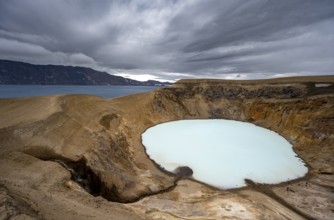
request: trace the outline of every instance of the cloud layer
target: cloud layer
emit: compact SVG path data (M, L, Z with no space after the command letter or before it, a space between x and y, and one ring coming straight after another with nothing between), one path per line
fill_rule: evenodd
M155 0L103 0L99 1L79 0L24 0L0 1L0 59L18 60L38 64L56 64L85 66L137 79L160 79L173 80L181 78L261 78L290 75L315 75L334 74L334 0L253 0L249 1L239 0Z

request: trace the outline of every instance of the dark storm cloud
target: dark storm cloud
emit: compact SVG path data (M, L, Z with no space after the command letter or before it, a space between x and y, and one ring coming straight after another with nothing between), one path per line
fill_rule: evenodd
M269 75L300 74L334 74L334 64L334 0L328 0L205 0L160 0L155 1L139 0L90 1L86 0L13 0L9 1L0 1L0 58L24 61L44 64L48 63L86 66L116 74L136 78L152 78L173 80L180 78L209 77L265 77Z
M180 16L180 18L176 17L174 21L176 25L171 24L171 28L179 26L183 21L190 22L192 16L206 17L207 10L203 11L204 5L209 4L214 9L212 19L200 28L196 28L193 32L193 36L197 37L184 47L185 52L201 51L232 44L236 44L247 41L267 41L280 40L285 38L289 38L298 33L295 29L312 25L313 23L328 19L334 16L334 6L333 1L296 0L284 1L266 1L262 0L242 1L233 0L230 4L223 5L220 0L213 0L209 1L204 1ZM187 27L187 23L183 26Z

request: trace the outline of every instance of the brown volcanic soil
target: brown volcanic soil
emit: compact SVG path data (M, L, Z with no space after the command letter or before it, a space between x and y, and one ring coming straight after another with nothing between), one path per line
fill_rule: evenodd
M334 76L327 77L314 77L292 78L252 81L194 80L181 80L172 86L147 93L106 100L94 96L74 95L27 98L21 99L0 99L0 219L197 219L326 219L334 219L334 213ZM294 149L309 166L310 172L305 178L296 181L275 185L262 185L248 181L248 187L235 190L218 190L186 178L182 179L162 171L148 158L141 142L141 135L148 127L167 121L192 118L224 118L250 122L278 132L294 145Z

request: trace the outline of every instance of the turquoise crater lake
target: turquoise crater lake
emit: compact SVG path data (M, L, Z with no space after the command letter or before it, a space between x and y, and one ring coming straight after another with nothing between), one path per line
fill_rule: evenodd
M308 171L303 161L297 156L289 142L277 133L250 123L230 120L216 119L211 119L205 120L200 119L196 120L183 120L175 121L159 124L148 129L142 134L142 142L149 157L167 171L174 172L179 167L185 166L191 168L193 172L193 178L204 183L223 189L239 188L245 186L245 179L249 179L258 183L275 184L303 177Z

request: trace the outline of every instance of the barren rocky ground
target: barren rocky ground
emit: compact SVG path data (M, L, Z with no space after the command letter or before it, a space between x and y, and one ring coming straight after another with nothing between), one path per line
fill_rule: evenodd
M334 76L246 81L200 80L180 80L172 86L146 93L106 100L95 96L71 95L14 99L0 99L0 219L334 219ZM250 122L277 132L293 144L295 152L308 164L309 173L301 179L276 185L264 185L247 181L248 187L232 190L219 190L185 177L181 178L163 171L152 161L148 158L141 142L141 135L148 127L167 121L192 118L221 118Z

